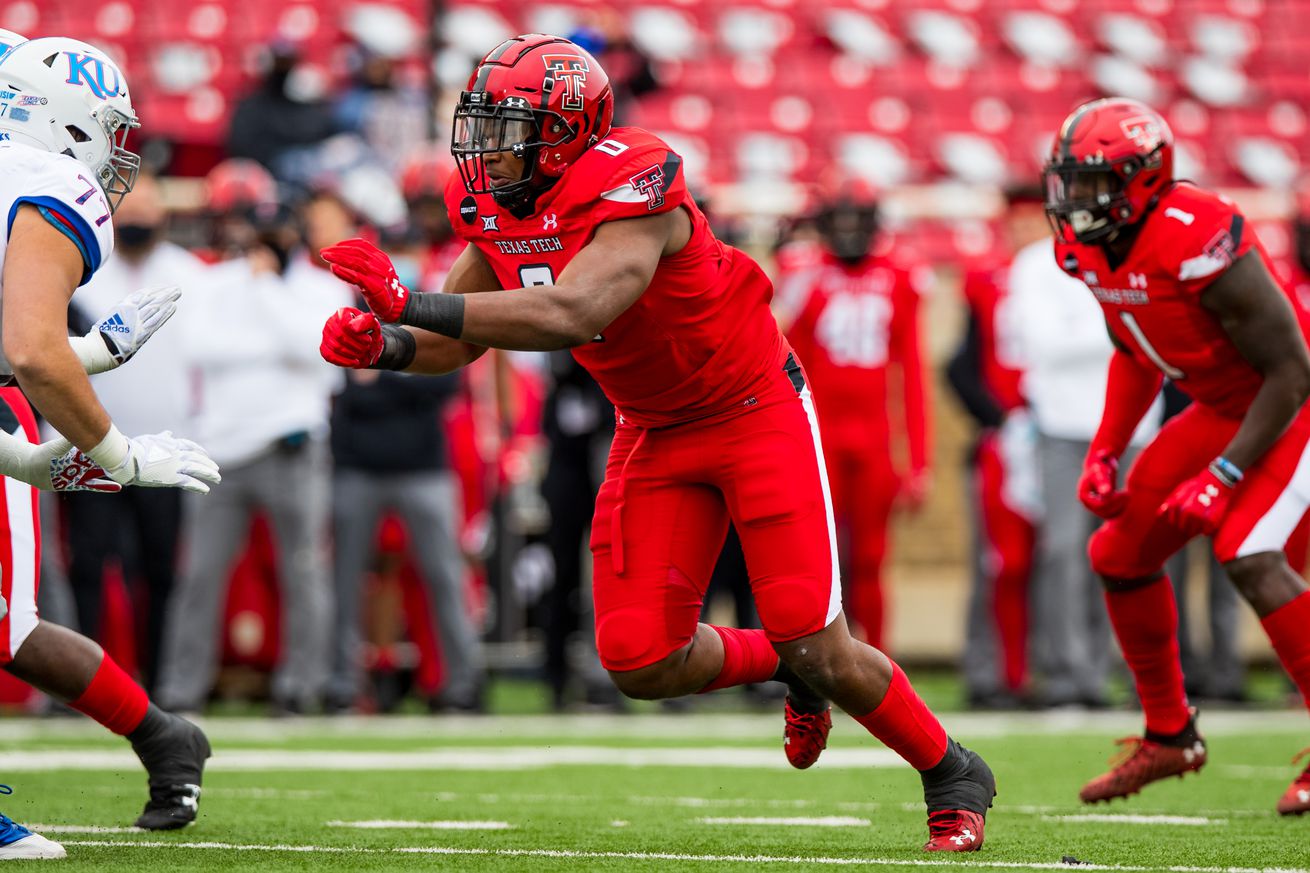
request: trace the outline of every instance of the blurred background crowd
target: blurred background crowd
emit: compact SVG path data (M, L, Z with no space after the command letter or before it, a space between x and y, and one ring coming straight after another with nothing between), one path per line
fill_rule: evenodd
M254 699L280 713L391 711L409 699L436 712L485 709L490 676L540 679L553 707L619 706L590 642L587 525L614 419L608 401L568 354L493 354L445 378L333 369L318 357L319 330L329 312L357 301L315 256L320 247L357 234L378 239L411 289L436 292L459 250L443 206L452 104L477 59L505 37L528 30L564 34L595 54L616 86L618 122L650 128L684 156L688 182L723 238L757 255L775 277L777 317L811 372L840 525L848 614L864 636L906 661L959 667L965 703L981 708L1111 705L1116 656L1084 547L1095 522L1073 496L1082 458L1100 416L1109 348L1096 301L1054 265L1039 183L1040 164L1061 119L1079 100L1108 93L1136 97L1162 110L1178 137L1179 174L1237 198L1275 260L1279 279L1310 292L1310 196L1297 196L1310 132L1310 18L1301 0L787 0L551 2L108 0L91 9L67 0L0 0L0 28L95 42L124 66L143 128L132 136L148 170L115 216L116 255L74 298L69 324L84 326L138 286L182 284L180 311L129 366L93 380L107 409L126 432L174 431L200 441L223 467L224 483L203 499L169 489L47 497L41 596L44 616L96 638L168 708L198 712L217 698ZM1268 658L1226 582L1201 548L1175 559L1189 692L1238 703L1247 697L1246 666ZM745 565L730 535L706 607L755 623ZM1187 402L1167 391L1140 436ZM37 706L14 681L0 699Z

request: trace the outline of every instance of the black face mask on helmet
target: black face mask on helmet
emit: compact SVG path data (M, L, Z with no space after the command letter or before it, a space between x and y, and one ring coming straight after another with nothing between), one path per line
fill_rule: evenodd
M466 188L472 194L490 193L497 204L519 219L533 214L538 196L557 180L537 173L537 157L541 147L550 147L573 136L573 130L555 113L531 109L525 98L512 96L499 103L489 103L487 91L464 91L455 111L451 150ZM508 154L523 162L523 170L518 180L501 180L492 176L486 163L486 156ZM547 141L541 133L543 117L560 134Z
M871 253L880 225L877 205L838 203L828 207L818 216L817 227L827 248L835 257L849 264L856 264L864 260Z
M160 230L159 225L145 224L123 223L115 226L118 247L123 250L131 252L137 252L145 250L152 246L158 237Z

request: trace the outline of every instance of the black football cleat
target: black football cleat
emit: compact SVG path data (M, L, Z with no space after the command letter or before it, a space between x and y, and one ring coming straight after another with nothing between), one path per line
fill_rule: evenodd
M988 765L974 752L949 739L947 753L941 762L930 770L920 772L928 814L929 840L923 847L925 851L943 851L958 852L977 851L983 847L985 818L996 794L995 779Z
M163 720L145 739L133 735L133 749L148 771L150 797L135 823L136 827L148 830L167 830L181 828L194 822L197 817L205 760L211 756L211 748L206 736L198 726L178 716L160 711Z

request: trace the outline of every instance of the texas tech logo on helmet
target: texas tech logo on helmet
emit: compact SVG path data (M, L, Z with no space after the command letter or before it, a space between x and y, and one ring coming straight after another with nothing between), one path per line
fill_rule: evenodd
M665 203L665 176L662 167L657 164L629 178L629 183L647 202L648 210L655 210Z
M1153 152L1162 142L1163 134L1155 119L1145 116L1136 116L1119 121L1121 130L1142 152Z
M584 91L589 68L586 59L577 55L567 54L548 54L543 56L544 64L552 79L564 88L561 106L565 111L583 111L585 107Z

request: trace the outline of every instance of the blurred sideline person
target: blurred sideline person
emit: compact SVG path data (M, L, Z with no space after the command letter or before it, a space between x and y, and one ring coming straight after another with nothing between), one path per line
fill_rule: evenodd
M1016 253L1008 273L1009 291L1022 318L1017 321L1020 355L1027 365L1022 387L1037 433L1042 512L1034 571L1030 585L1031 666L1035 677L1031 703L1040 707L1106 707L1109 674L1114 658L1103 596L1087 558L1087 543L1099 521L1076 498L1076 485L1105 400L1106 368L1114 349L1106 335L1098 307L1080 283L1065 274L1051 256L1049 232ZM1131 441L1137 446L1153 434L1160 415L1158 403Z
M459 543L459 488L451 471L444 420L445 407L461 387L458 375L426 376L350 369L332 410L334 575L335 622L332 645L332 670L328 691L329 710L340 711L352 707L364 686L361 653L362 584L376 544L378 525L387 511L396 511L410 533L408 541L427 594L430 624L438 633L445 679L437 697L429 702L432 708L475 713L483 709L484 668L480 640L466 599L465 564ZM395 259L407 283L418 286L426 247L421 238L412 238L409 245L419 244L416 256ZM308 240L313 249L341 237ZM412 183L406 194L419 194Z
M817 759L827 735L826 696L921 772L929 825L928 851L968 851L982 848L984 819L995 792L994 778L981 758L951 740L900 669L881 652L852 638L842 615L835 538L821 445L805 375L768 309L771 284L753 260L717 241L687 191L679 156L645 130L611 127L612 97L604 71L584 50L558 37L531 34L506 40L479 63L457 105L452 149L461 173L446 190L453 225L468 242L441 294L412 294L399 280L386 255L364 240L349 240L322 251L337 276L361 289L372 312L343 307L324 324L322 354L340 366L440 373L463 367L491 347L545 351L571 348L620 412L605 481L599 492L591 535L598 651L615 684L630 697L655 700L777 678L789 682L791 703L822 719L785 725L789 761L803 769ZM731 520L742 538L764 631L699 625L702 597Z
M7 234L1 244L4 384L22 385L0 389L0 472L4 472L0 535L0 664L10 673L84 713L129 741L149 773L150 798L135 825L152 830L177 828L195 820L209 744L199 728L154 706L140 687L90 639L40 620L36 608L40 538L35 485L47 490L82 488L117 490L124 485L185 488L203 493L219 480L217 468L199 446L166 433L127 438L116 428L93 392L87 375L124 364L171 315L180 292L174 287L132 294L83 337L67 337L67 306L75 290L98 270L114 248L112 213L135 180L140 158L125 149L126 136L138 124L122 72L97 48L68 38L45 38L18 43L0 59L0 74L11 97L0 123L0 208L9 216ZM61 847L0 816L0 858L63 858ZM63 438L37 447L33 405ZM19 107L13 92L36 96Z
M212 266L193 291L183 318L183 338L198 387L199 406L194 412L194 426L224 465L225 483L205 501L192 501L185 507L182 569L167 610L158 694L161 704L173 710L198 711L204 706L217 672L223 602L231 567L246 540L254 510L267 513L277 552L282 621L282 656L272 681L273 706L278 711L303 712L319 706L329 671L332 600L327 558L331 473L327 439L330 397L340 388L340 375L305 350L325 312L350 302L352 296L306 253L302 224L324 223L320 237L350 230L348 211L334 197L318 196L299 215L283 203L257 206L247 218L256 236L245 256Z
M1024 317L1010 286L1010 265L969 271L962 291L968 310L966 333L947 367L948 381L980 430L970 456L969 495L974 525L974 573L961 666L964 677L967 702L971 708L1004 709L1018 705L1027 691L1030 581L1035 560L1036 523L1041 513L1041 494L1035 430L1023 393L1024 368L1018 321ZM1007 191L1006 232L1012 253L1049 236L1039 187Z
M886 239L880 239L877 198L867 184L855 179L833 179L821 194L816 220L820 243L812 258L785 258L774 308L778 321L813 385L815 406L822 423L822 446L835 515L844 547L845 602L854 625L874 648L884 648L884 633L888 623L882 576L892 511L897 502L916 512L927 496L931 423L919 336L918 297L926 287L926 275L903 268L889 256Z
M76 493L65 497L70 579L76 601L78 625L91 638L100 638L104 571L108 561L117 559L129 584L138 573L145 583L145 624L139 635L143 684L154 691L165 607L174 583L182 512L181 492L176 489L129 489L118 494ZM134 288L159 286L203 274L204 264L188 251L164 239L168 217L156 179L143 173L115 217L115 255L73 296L73 307L89 319L105 312ZM155 334L151 343L137 355L135 365L92 377L92 385L107 410L130 432L184 431L191 402L181 324L184 314Z
M1151 782L1202 768L1208 752L1187 697L1180 663L1174 598L1164 562L1196 535L1208 536L1230 579L1253 608L1282 664L1310 702L1310 589L1289 566L1283 550L1305 514L1310 493L1304 478L1310 451L1310 356L1306 341L1310 311L1271 277L1263 248L1239 209L1226 198L1173 178L1174 138L1163 116L1135 100L1110 98L1083 103L1063 122L1046 166L1047 208L1057 231L1054 257L1063 270L1084 283L1099 304L1116 350L1110 362L1104 416L1088 451L1077 497L1105 521L1088 544L1091 564L1103 582L1109 615L1142 704L1146 729L1106 773L1085 784L1079 796L1087 803L1135 794ZM1134 428L1149 411L1165 377L1187 391L1194 403L1167 423L1135 460L1120 487L1117 466ZM1276 805L1283 815L1310 812L1309 766L1294 779Z

